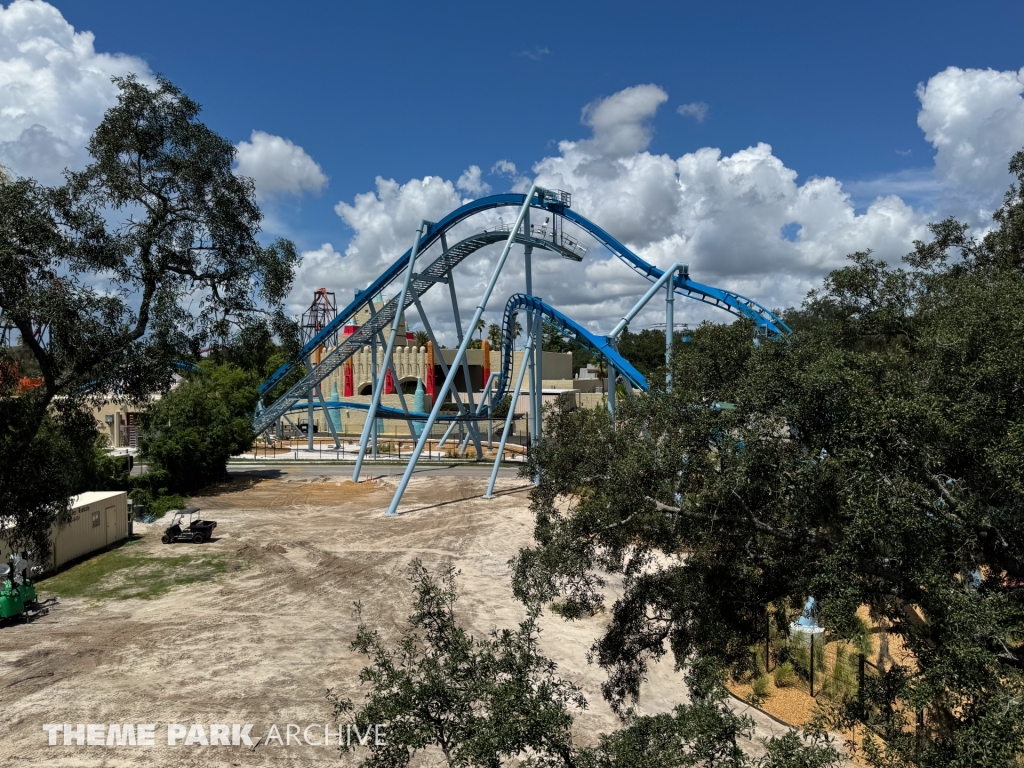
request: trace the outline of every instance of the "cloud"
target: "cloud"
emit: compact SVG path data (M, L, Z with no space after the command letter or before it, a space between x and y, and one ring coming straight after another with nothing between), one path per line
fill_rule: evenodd
M729 154L709 146L675 157L650 152L651 120L668 95L656 85L638 85L587 105L581 115L590 135L560 142L557 153L536 161L530 178L520 176L511 162L499 161L490 172L510 175L522 191L532 182L573 193L572 206L652 263L664 268L677 261L688 262L693 279L742 293L769 307L796 306L827 272L846 263L845 255L866 248L894 264L912 248L912 240L929 237L925 224L946 214L988 216L1008 183L1006 165L1013 151L1024 145L1017 110L1022 90L1020 73L967 72L950 69L936 75L919 89L919 123L936 151L935 165L848 184L829 176L803 179L763 142ZM460 204L456 184L434 177L402 184L378 179L377 189L335 209L356 232L333 278L334 284L366 284L407 247L420 217L437 220ZM607 332L649 285L588 237L577 232L591 247L582 265L536 250L533 259L534 292L596 332ZM492 246L464 262L456 271L461 311L465 322L491 275L500 246ZM507 296L524 288L522 250L515 248L488 307L488 321L498 321ZM424 300L432 322L449 344L454 341L447 291L435 289ZM725 314L696 302L675 302L679 322L727 321ZM512 211L490 211L464 223L447 241L452 244ZM655 302L634 321L634 329L663 320L663 305Z
M982 220L998 204L1009 182L1007 165L1012 154L1024 146L1024 68L1015 72L949 67L917 87L917 95L921 103L917 121L926 138L935 148L934 173L947 189L947 210L966 209Z
M301 252L302 259L289 300L289 308L296 314L308 306L313 291L322 285L339 291L337 298L339 305L345 306L352 300L354 291L368 286L381 272L410 247L422 220L436 221L463 203L453 182L436 177L412 180L404 184L377 176L375 190L357 195L352 203L339 202L333 210L355 233L342 252L338 252L331 243L324 243L319 249ZM343 296L340 290L343 285L346 291Z
M593 130L593 137L576 143L561 142L559 148L563 153L575 151L591 155L596 159L613 160L634 155L646 148L650 141L652 133L650 122L659 106L667 100L668 94L655 84L633 86L606 98L592 102L582 109L582 122Z
M236 173L253 178L255 182L257 198L264 199L281 193L296 195L309 191L321 191L328 180L321 168L301 147L282 137L255 130L253 130L249 142L241 141L236 145L237 157Z
M868 202L880 197L895 195L917 207L926 210L934 210L945 192L945 183L934 173L934 167L928 168L912 168L871 178L844 183L844 189L852 194L855 199Z
M698 101L680 105L677 109L677 113L683 116L692 117L699 123L703 123L708 113L709 109L708 104L702 101Z
M510 161L503 159L496 162L492 167L490 173L493 174L500 174L515 177L517 173L516 165Z
M515 54L517 56L527 58L534 61L538 61L551 53L547 47L535 46L532 48L520 51Z
M490 185L482 181L480 167L476 165L472 165L465 170L456 182L456 187L464 192L477 196L485 195L491 191Z
M53 5L35 0L15 0L5 8L0 4L0 159L15 175L30 176L46 183L57 182L64 167L76 169L87 163L85 144L107 109L116 103L117 89L110 78L135 73L145 82L153 82L152 73L144 60L121 54L97 53L93 34L87 31L77 32Z

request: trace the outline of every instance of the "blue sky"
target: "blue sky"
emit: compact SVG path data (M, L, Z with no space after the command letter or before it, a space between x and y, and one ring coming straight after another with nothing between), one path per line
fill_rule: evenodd
M827 175L850 181L926 166L933 152L916 125L915 86L949 65L1007 70L1024 66L1024 2L923 2L677 3L573 2L526 6L486 3L316 3L101 0L67 0L55 4L76 28L95 32L99 50L125 52L141 58L203 104L205 119L224 135L241 140L254 128L286 137L303 147L323 168L331 183L320 199L304 200L294 236L312 244L338 235L333 203L371 188L376 175L402 180L434 174L453 179L471 163L487 168L504 158L525 169L559 140L579 134L581 106L635 84L656 83L669 93L671 108L657 114L651 151L677 156L702 146L720 147L727 154L762 141L801 176ZM678 103L708 103L703 123L675 114Z
M1008 155L1024 144L1023 3L720 3L716 4L575 2L532 6L485 4L198 2L144 3L115 0L16 1L0 9L0 113L20 116L0 131L0 160L19 173L47 179L59 165L83 163L80 146L112 97L103 77L127 71L164 74L204 106L204 120L234 142L248 142L270 234L287 234L309 255L294 302L318 282L364 283L407 244L418 216L437 217L465 198L541 179L573 188L582 211L657 263L686 257L709 282L740 290L774 307L794 303L849 251L870 247L891 261L907 250L927 221L952 212L981 227L1005 186ZM549 293L597 328L629 302L639 287L594 256L581 279L559 264ZM267 171L270 155L303 165L301 175L288 179ZM68 60L32 59L39 40L51 42ZM515 164L515 174L491 172L501 159ZM25 94L49 88L58 96L49 100ZM376 178L395 181L389 193Z

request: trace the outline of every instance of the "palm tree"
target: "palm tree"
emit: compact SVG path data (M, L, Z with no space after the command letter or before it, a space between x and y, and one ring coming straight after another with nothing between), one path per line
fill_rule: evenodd
M419 330L414 332L415 345L418 347L426 347L429 341L429 336L425 330Z
M500 349L503 343L503 336L501 327L495 323L491 323L488 329L488 335L491 347L496 350Z
M513 351L515 348L515 340L518 339L522 332L522 327L519 321L515 320L513 327Z
M482 344L483 333L487 328L487 324L482 318L478 319L473 329L473 333L479 333L481 342Z

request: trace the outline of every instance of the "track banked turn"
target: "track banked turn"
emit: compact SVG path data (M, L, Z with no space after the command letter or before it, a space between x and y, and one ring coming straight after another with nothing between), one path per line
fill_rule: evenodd
M429 266L415 273L403 306L399 309L397 297L388 302L354 333L338 344L271 406L257 411L253 421L254 431L258 434L266 430L325 378L390 325L399 311L405 311L435 284L447 282L453 268L481 248L509 239L508 227L498 227L471 236L446 249ZM566 316L532 296L517 294L508 302L503 332L507 335L499 389L503 397L507 389L511 371L510 314L522 310L532 312L604 358L635 386L647 389L645 378L617 352L608 340L594 335ZM696 283L683 273L672 280L676 293L717 307L738 317L751 319L762 332L772 335L786 334L790 330L775 314L750 299L733 292ZM572 222L589 234L637 273L654 282L664 274L662 270L646 262L600 227L569 208L561 195L544 191L533 197L531 208L544 211ZM328 346L343 326L393 282L402 277L412 253L412 248L399 258L305 345L300 355L307 360L319 346ZM521 208L526 200L523 194L500 194L482 198L466 204L429 226L419 241L418 252L422 254L440 240L457 225L473 215L501 207ZM569 259L580 260L580 247L570 238L561 238L554 226L548 239L547 231L532 227L529 235L521 232L514 235L517 243L555 252ZM283 379L291 366L290 362L279 369L260 386L260 395L265 395Z

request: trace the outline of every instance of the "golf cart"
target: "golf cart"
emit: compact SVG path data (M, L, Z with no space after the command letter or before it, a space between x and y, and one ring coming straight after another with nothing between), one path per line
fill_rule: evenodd
M162 543L167 544L181 540L191 541L195 543L202 543L209 540L217 525L215 521L204 520L200 519L200 509L195 507L174 511L170 524L161 538Z

